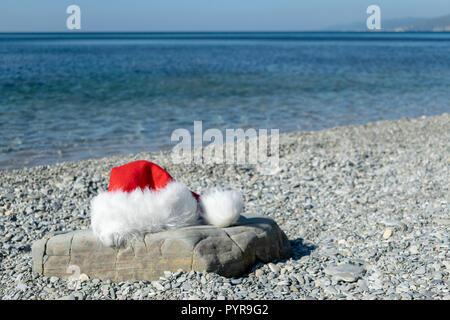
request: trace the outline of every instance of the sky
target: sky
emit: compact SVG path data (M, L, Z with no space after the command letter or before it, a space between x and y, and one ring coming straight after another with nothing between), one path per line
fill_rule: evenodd
M412 17L434 17L450 14L450 0L285 0L0 0L0 32L74 32L66 29L66 19L70 16L66 12L67 7L74 4L81 8L81 31L92 32L96 31L113 32L146 31L150 32L167 31L307 31L324 29L330 25L345 24L367 20L366 10L369 5L376 4L381 8L381 19Z

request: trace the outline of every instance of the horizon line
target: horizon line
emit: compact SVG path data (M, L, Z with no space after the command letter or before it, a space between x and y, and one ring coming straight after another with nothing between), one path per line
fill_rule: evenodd
M334 33L347 33L351 32L358 33L450 33L450 31L447 31L417 30L400 31L390 30L323 30L317 29L319 30L281 30L273 31L269 30L257 31L80 31L76 30L60 31L0 31L0 34L74 34L78 35L83 34L196 34L215 33L219 34L238 33L317 33L321 32Z

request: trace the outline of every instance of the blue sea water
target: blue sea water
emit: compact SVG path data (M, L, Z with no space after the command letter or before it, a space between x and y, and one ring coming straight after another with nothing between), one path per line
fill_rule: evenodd
M0 168L18 168L67 161L172 148L171 133L179 127L193 131L193 120L203 120L203 128L257 128L278 129L282 132L317 130L329 127L450 112L450 33L167 33L103 34L67 33L63 34L0 34Z

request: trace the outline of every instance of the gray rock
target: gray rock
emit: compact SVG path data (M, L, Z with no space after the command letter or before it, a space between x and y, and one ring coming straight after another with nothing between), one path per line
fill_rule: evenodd
M450 225L450 219L445 219L437 218L433 220L435 221L434 222L437 224L445 225L446 226Z
M415 274L420 275L422 275L426 273L426 270L424 266L422 266L418 268L415 272Z
M164 286L163 285L162 286L160 282L156 281L152 281L152 284L154 288L160 291L161 291L165 290Z
M332 295L335 294L336 294L339 292L336 290L337 289L331 286L328 286L324 288L324 292Z
M184 282L181 286L184 290L190 290L192 289L192 285L189 283L188 282Z
M347 282L354 282L358 280L364 272L364 268L362 267L350 264L342 264L338 265L331 265L324 269L325 273L331 276L336 280L341 280Z
M73 295L66 295L68 296L64 296L57 299L58 300L76 300L76 297Z
M18 282L17 286L15 287L19 290L24 291L28 289L28 287L25 283L21 282Z
M110 288L110 295L112 299L116 299L116 296L114 288Z
M417 254L419 253L419 249L418 246L412 245L414 246L409 247L409 252L412 254Z
M111 279L115 281L155 280L164 275L164 271L170 271L174 272L180 269L187 271L206 271L213 272L226 277L234 277L239 276L248 271L256 263L261 261L266 263L270 261L289 257L291 253L290 245L285 234L271 218L258 216L240 217L236 226L221 229L214 226L205 225L195 226L146 235L133 241L121 248L109 247L104 246L93 234L90 230L78 231L61 234L35 242L32 248L33 264L33 271L49 277L69 278L75 270L92 278L97 278L102 280Z
M79 292L75 292L74 294L73 292L73 296L78 300L84 300L85 296L83 293Z
M259 269L258 268L255 272L255 276L257 277L261 277L264 273L263 270Z
M272 263L269 263L268 265L271 271L277 274L280 272L280 267Z
M363 291L364 291L368 290L368 286L367 281L363 280L359 279L361 280L358 280L358 284L360 289Z

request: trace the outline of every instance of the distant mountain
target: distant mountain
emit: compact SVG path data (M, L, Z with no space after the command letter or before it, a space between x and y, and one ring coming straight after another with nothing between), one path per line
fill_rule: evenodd
M423 20L411 25L401 25L395 28L394 31L450 31L450 14L447 15L430 19L423 19Z
M405 31L450 31L450 14L444 16L433 18L415 18L411 17L396 19L381 19L381 26L383 31L396 31L400 32ZM340 31L367 31L366 22L365 20L363 21L354 23L346 25L336 25L328 27L327 30Z

